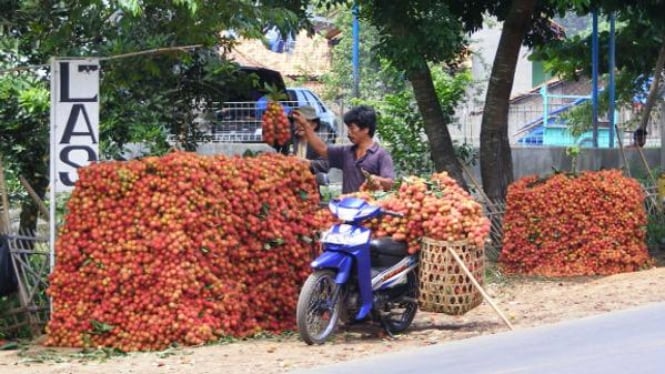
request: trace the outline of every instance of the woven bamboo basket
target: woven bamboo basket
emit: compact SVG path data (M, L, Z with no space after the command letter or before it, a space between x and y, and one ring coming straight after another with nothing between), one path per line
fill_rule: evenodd
M483 300L481 292L474 286L469 278L450 253L449 248L454 250L479 284L483 285L484 271L484 250L482 246L478 247L465 241L452 242L440 241L425 237L422 241L422 248L420 256L419 275L419 307L421 311L447 314L452 315L461 315L481 304Z

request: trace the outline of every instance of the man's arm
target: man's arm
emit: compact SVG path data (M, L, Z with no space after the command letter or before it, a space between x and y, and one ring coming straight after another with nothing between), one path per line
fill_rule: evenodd
M378 183L384 191L389 191L392 187L395 181L391 178L378 176L372 176L374 183Z
M371 176L373 184L378 184L385 192L391 189L394 183L395 174L393 161L389 153L386 150L380 160L379 171L379 175L373 175Z
M295 109L292 113L295 122L298 127L303 130L305 139L306 139L310 147L318 154L324 158L328 158L328 147L326 144L307 123L306 119Z

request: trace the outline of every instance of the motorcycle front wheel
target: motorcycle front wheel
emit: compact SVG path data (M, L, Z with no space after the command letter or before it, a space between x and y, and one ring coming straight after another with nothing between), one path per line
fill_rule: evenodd
M335 282L335 272L328 270L318 270L311 274L306 281L301 290L298 301L296 314L298 331L302 339L309 345L316 344L323 344L333 333L335 329L339 318L341 302L339 287Z

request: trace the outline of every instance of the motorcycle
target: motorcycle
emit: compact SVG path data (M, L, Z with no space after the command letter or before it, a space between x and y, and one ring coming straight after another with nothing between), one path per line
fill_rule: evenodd
M371 230L363 226L363 222L385 215L403 217L399 213L388 211L355 197L330 200L329 209L342 223L335 224L322 235L321 242L323 251L311 264L313 270L300 291L296 315L298 330L301 337L307 344L322 344L332 336L340 322L348 325L364 322L379 322L388 335L404 332L411 324L418 309L417 299L418 285L416 269L418 265L418 255L408 255L406 243L387 238L371 239Z

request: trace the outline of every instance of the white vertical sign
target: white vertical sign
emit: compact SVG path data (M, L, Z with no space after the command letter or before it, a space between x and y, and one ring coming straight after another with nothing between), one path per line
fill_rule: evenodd
M99 78L100 68L98 59L70 59L64 60L52 59L51 66L50 175L50 212L51 270L54 264L54 252L56 223L55 210L56 193L72 190L78 177L77 169L98 160L99 148Z
M68 191L72 189L77 178L77 169L98 160L99 130L99 63L97 59L82 59L80 60L54 60L52 64L52 79L55 83L51 89L51 132L52 160L55 161L54 167L56 174L54 179L56 192Z

